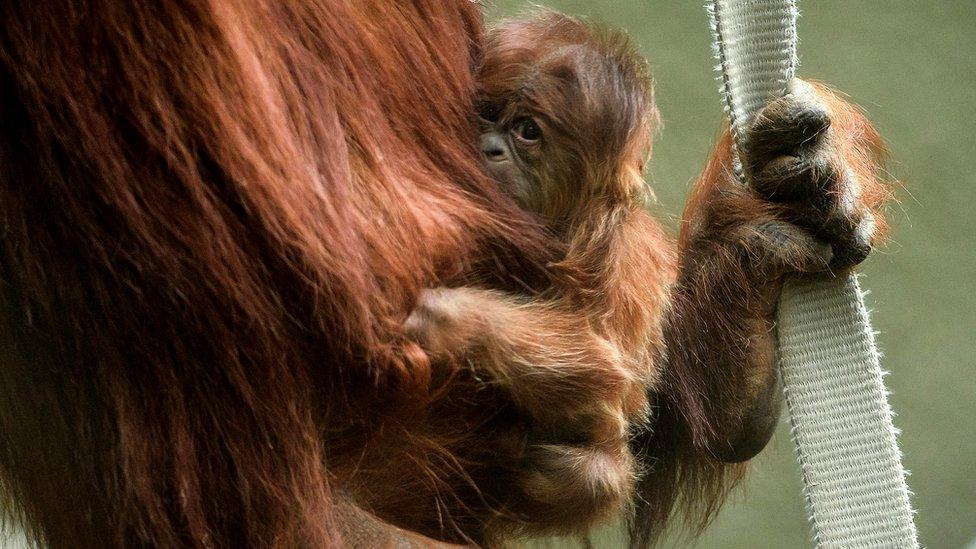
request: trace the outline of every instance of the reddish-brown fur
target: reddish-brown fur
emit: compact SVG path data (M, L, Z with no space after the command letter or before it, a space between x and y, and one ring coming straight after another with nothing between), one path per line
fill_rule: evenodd
M522 443L508 459L524 469L507 486L506 514L498 516L486 531L490 540L493 534L585 533L593 523L620 511L630 499L637 470L627 446L632 426L643 425L649 413L647 391L657 377L656 360L662 349L661 322L674 270L673 244L644 207L647 196L641 171L650 149L656 113L647 69L625 36L548 12L537 17L505 23L490 34L485 59L478 73L480 106L493 120L484 120L485 138L505 143L498 152L507 169L493 165L503 187L540 216L565 251L549 266L553 282L539 295L529 296L466 286L429 291L408 324L412 333L434 357L460 359L504 390L528 421L515 427ZM529 117L541 127L541 141L522 146L513 132Z
M528 419L523 450L511 457L522 462L527 474L510 487L518 513L503 531L536 533L585 532L592 523L619 511L631 499L633 479L641 477L633 521L635 546L653 540L676 504L682 504L704 525L743 470L735 464L754 456L767 442L781 406L776 380L773 314L784 275L848 269L867 253L857 234L876 239L883 231L883 218L877 215L888 194L874 174L880 141L861 116L826 90L797 81L792 96L768 107L750 134L749 174L756 190L745 189L731 174L730 138L724 136L689 205L676 267L674 246L643 207L643 170L656 113L645 67L623 36L550 12L529 19L507 22L492 32L479 78L486 158L505 189L544 220L553 236L565 245L564 257L550 265L554 281L548 292L532 298L465 287L428 291L409 328L434 356L461 358L505 389ZM632 441L647 470L638 469L627 449L629 428L644 428L649 396L655 407L652 425ZM520 136L527 120L538 129L529 140ZM563 391L568 380L579 394L575 398Z
M749 137L753 144L750 157L758 160L744 168L755 188L746 190L732 173L731 135L726 130L694 189L684 213L679 238L680 264L663 327L667 354L662 382L651 393L657 411L653 429L634 440L633 447L652 467L640 480L641 503L631 521L635 547L654 540L675 508L682 508L694 529L706 526L745 469L739 462L761 450L771 434L781 406L775 361L775 307L785 277L827 272L842 276L887 234L883 209L890 196L890 187L881 175L885 153L881 138L859 110L846 103L824 86L794 81L794 95L767 106ZM811 122L798 119L810 113L825 113ZM796 152L784 153L782 141L795 144ZM791 195L781 190L799 182ZM864 235L856 235L863 227L874 227ZM854 197L848 206L845 197Z
M54 547L149 546L325 546L338 542L331 516L337 491L385 463L363 461L363 447L383 447L392 463L414 460L435 477L407 487L422 497L460 484L418 447L451 443L451 431L421 428L434 387L427 357L404 341L401 327L420 289L453 272L459 259L481 256L489 239L494 251L545 258L540 232L482 172L472 114L472 68L481 40L481 8L466 1L421 0L395 4L379 0L239 2L197 0L151 4L103 1L5 3L0 10L0 217L3 221L0 398L0 459L4 490L31 535Z
M537 267L559 258L565 248L498 188L484 172L477 146L472 70L482 45L480 8L465 0L166 1L150 4L109 0L8 3L0 7L0 367L0 483L8 510L33 539L52 547L156 546L229 547L320 547L354 543L359 507L400 526L449 540L484 541L512 531L564 531L578 509L540 508L512 486L525 486L527 435L546 414L526 414L525 399L550 398L557 413L569 402L602 403L638 422L641 406L624 406L644 377L620 366L620 352L595 341L648 336L612 334L630 320L630 314L591 330L588 312L562 311L537 299L523 317L503 315L497 321L524 323L523 342L540 358L566 355L588 368L550 378L547 392L518 396L454 362L432 363L402 327L424 288L477 275L497 288L546 288L546 274ZM669 352L651 399L657 408L654 431L638 445L654 461L642 483L652 510L638 519L657 528L677 498L710 509L717 504L723 470L712 451L744 406L735 389L752 378L744 356L715 354L712 341L740 341L745 332L725 329L753 312L695 284L711 276L739 283L750 279L742 270L704 269L696 257L727 236L722 228L781 213L762 201L733 220L708 189L731 188L726 139L712 164L687 223L674 302L658 319L664 287L592 279L598 288L619 287L620 295L654 311ZM841 150L863 177L863 201L876 195L862 143L869 127L838 102L832 117ZM594 502L583 524L605 516L606 502ZM586 273L600 257L556 271ZM721 320L707 327L690 315L703 312ZM714 359L714 372L686 358ZM600 235L598 228L581 224L578 235ZM581 450L606 451L598 440ZM528 354L522 371L538 366Z

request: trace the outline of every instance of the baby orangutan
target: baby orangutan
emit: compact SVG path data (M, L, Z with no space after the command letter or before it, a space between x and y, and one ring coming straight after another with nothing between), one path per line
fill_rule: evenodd
M480 376L503 388L526 421L524 441L512 458L521 472L508 488L503 510L485 529L488 540L498 531L534 533L580 533L635 501L635 543L648 543L678 501L693 509L714 510L740 469L734 465L752 457L767 444L779 415L773 313L785 276L845 270L864 259L883 220L877 212L887 194L873 174L879 139L860 115L824 90L796 80L788 97L769 106L749 133L751 189L743 188L732 175L731 140L726 135L697 185L683 220L679 245L675 245L645 208L648 195L643 176L657 114L647 67L626 37L550 12L536 18L505 23L493 31L478 75L483 152L489 169L506 191L538 216L564 250L562 259L550 265L551 285L539 295L476 287L436 288L425 293L405 326L431 356L463 361Z

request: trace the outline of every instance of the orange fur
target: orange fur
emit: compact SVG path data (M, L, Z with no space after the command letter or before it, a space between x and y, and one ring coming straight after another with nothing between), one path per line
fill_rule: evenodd
M721 462L761 448L772 368L767 348L749 343L768 331L770 308L783 275L823 267L812 243L798 236L778 247L759 221L803 221L798 209L737 188L729 175L728 139L722 141L687 214L679 252L641 206L640 178L655 112L643 65L617 36L567 23L546 36L569 48L564 66L586 81L585 96L610 117L599 132L573 133L589 120L574 119L555 91L539 96L567 123L563 151L588 139L580 160L558 159L559 181L585 183L571 192L551 186L532 216L488 177L478 151L473 72L485 45L479 7L466 0L163 1L152 5L114 0L7 3L0 7L0 347L0 481L7 511L38 544L53 547L323 547L353 545L358 524L390 540L402 534L389 524L445 541L489 544L522 533L582 531L625 505L640 472L636 540L649 540L679 501L708 513L717 507L735 469ZM850 225L887 198L871 172L877 137L862 117L829 95L833 136L822 148L857 176L860 192L848 210ZM590 63L634 76L609 89L590 73ZM417 319L446 328L436 337L414 341ZM541 63L529 42L509 60ZM452 292L423 290L452 283Z
M486 177L478 155L472 103L472 69L482 43L480 7L465 1L421 0L393 4L380 0L172 1L147 4L113 0L13 3L0 8L0 216L5 234L0 244L2 364L0 368L0 474L9 509L39 543L49 547L236 546L326 547L341 543L334 516L336 499L350 495L377 508L407 492L427 505L425 520L435 521L437 493L464 490L463 474L441 473L440 455L456 461L473 432L465 425L438 429L425 410L443 377L401 330L420 289L457 270L465 258L516 257L544 259L548 252L540 229ZM361 486L367 472L409 459L399 487ZM401 503L403 521L410 525L409 501Z

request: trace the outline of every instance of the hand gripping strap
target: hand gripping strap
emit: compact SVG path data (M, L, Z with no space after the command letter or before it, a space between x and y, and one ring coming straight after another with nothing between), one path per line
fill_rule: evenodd
M903 468L873 333L857 279L853 276L841 279L828 277L788 281L778 309L779 358L798 461L802 470L815 541L818 547L919 547ZM796 6L794 0L712 0L708 4L726 109L739 152L748 149L741 139L761 107L784 94L796 68Z

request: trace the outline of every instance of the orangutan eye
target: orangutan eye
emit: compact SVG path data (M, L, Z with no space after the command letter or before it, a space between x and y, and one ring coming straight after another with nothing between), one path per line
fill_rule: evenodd
M485 121L494 124L500 120L501 116L501 109L496 106L486 102L482 102L478 106L479 117Z
M541 138L542 134L541 128L538 125L532 118L526 118L521 120L515 125L514 130L516 136L524 142L533 143L537 141Z

